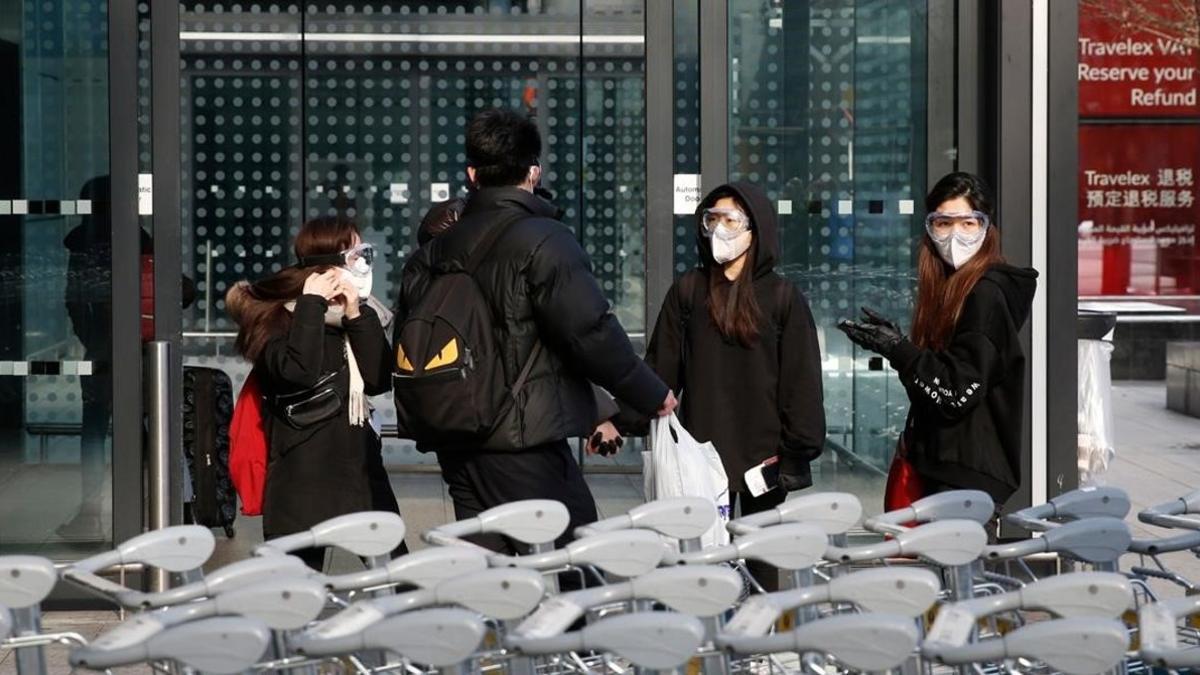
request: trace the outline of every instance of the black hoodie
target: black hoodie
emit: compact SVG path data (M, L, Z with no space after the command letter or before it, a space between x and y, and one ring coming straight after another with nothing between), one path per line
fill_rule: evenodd
M819 348L814 321L806 299L797 289L774 271L780 248L777 218L769 197L753 183L737 182L717 188L704 199L696 213L712 206L719 196L733 192L747 208L754 227L754 288L761 312L759 339L750 348L722 335L711 320L707 305L709 270L716 266L708 239L697 232L702 267L688 272L669 289L647 349L646 360L673 390L681 394L681 420L698 442L712 441L722 458L731 492L742 491L744 471L779 453L783 471L811 479L809 463L821 453L826 435ZM623 413L618 425L633 433L644 433L647 420Z
M1020 460L1025 390L1025 357L1018 334L1028 318L1037 284L1038 272L999 263L988 270L968 296L948 346L941 350L921 349L904 340L890 358L907 390L911 404L905 435L910 459L922 477L945 487L979 489L990 493L999 508L1020 484Z

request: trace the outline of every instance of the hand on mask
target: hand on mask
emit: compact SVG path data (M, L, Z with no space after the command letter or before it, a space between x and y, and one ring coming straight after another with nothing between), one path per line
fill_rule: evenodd
M360 308L360 304L359 291L352 282L343 275L338 278L337 289L338 294L335 303L343 305L346 318L352 320L356 319L361 315Z
M898 325L864 306L862 320L858 322L844 319L838 323L837 327L859 346L879 354L890 359L897 346L907 339Z
M314 272L307 277L303 286L302 294L319 296L327 301L331 301L339 294L338 287L341 278L336 270L328 270L323 273L318 273Z

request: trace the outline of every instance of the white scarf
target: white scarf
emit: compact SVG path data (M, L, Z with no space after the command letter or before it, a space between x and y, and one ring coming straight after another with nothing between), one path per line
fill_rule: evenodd
M348 405L349 421L352 426L361 426L366 422L370 415L369 405L365 393L365 386L352 348L348 337L345 337L345 353L348 364L349 374L349 400Z
M345 357L347 361L349 378L349 390L348 411L349 423L353 426L363 426L370 417L370 406L365 393L365 385L354 353L347 335L343 339ZM324 323L341 329L344 316L344 308L339 305L331 305L327 310L324 317ZM285 304L287 311L294 312L296 302L292 301Z

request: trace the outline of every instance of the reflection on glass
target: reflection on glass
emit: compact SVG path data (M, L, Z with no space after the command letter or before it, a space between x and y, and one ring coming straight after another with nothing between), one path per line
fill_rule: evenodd
M894 2L845 0L817 3L764 3L757 0L730 0L730 176L760 183L777 202L783 230L783 273L808 296L822 337L830 447L814 471L817 489L844 489L860 494L868 511L881 508L884 476L908 407L906 394L891 372L871 369L870 355L858 352L833 326L839 318L853 315L864 304L891 316L909 316L915 282L913 244L921 230L920 214L912 215L923 196L925 99L923 37L912 33L925 27L925 1Z
M0 155L0 220L6 231L0 246L0 310L7 319L0 331L0 529L0 553L26 553L75 558L110 546L111 533L111 317L112 303L108 163L108 98L107 3L100 0L75 0L68 3L15 2L0 18L0 146L10 150Z
M291 240L303 219L330 212L352 216L379 253L375 266L377 296L394 300L405 260L415 248L418 221L433 203L466 192L464 130L475 112L495 105L523 109L536 117L543 139L543 181L592 260L599 280L624 326L633 333L644 332L644 0L466 0L452 1L282 3L275 11L256 3L184 2L181 11L184 234L185 272L197 280L197 305L185 313L187 362L223 368L239 386L249 368L232 354L232 325L224 311L223 295L238 279L261 277L291 263ZM406 444L388 442L384 458L395 465L432 462ZM389 398L376 399L384 426L395 422Z

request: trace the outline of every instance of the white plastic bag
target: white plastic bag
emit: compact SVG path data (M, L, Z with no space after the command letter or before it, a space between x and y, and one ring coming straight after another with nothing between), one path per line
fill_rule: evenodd
M1105 340L1078 340L1078 380L1077 455L1080 487L1105 485L1105 475L1115 457L1115 445L1111 390L1110 362L1113 345Z
M698 443L686 430L676 416L672 415L653 420L651 427L651 451L643 453L644 483L647 500L678 496L704 497L712 500L717 507L718 521L702 538L703 547L729 544L729 535L726 528L731 513L728 480L718 453L711 443Z

